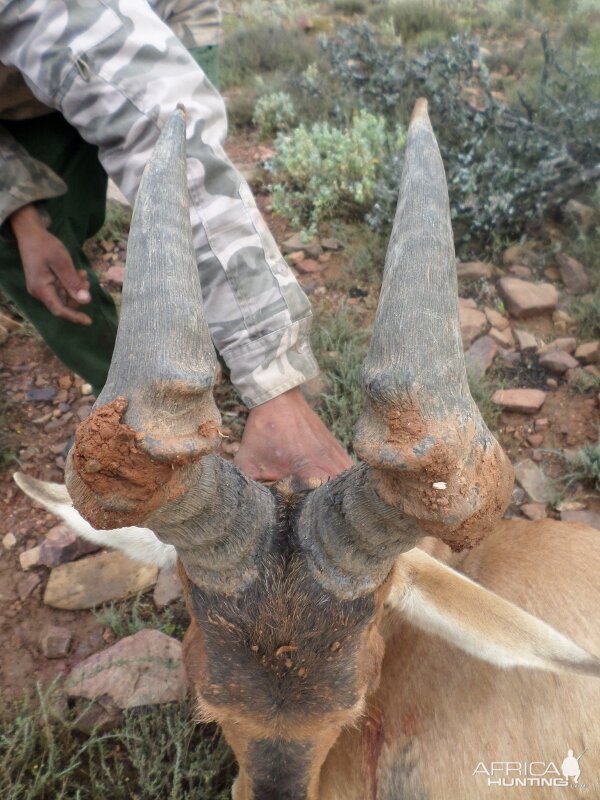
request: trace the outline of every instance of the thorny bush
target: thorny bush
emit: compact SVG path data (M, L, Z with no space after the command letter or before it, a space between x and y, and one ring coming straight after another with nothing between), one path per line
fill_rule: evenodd
M310 68L292 82L299 106L322 108L325 97L337 98L329 107L330 118L344 120L353 106L387 118L388 123L405 125L416 97L426 96L447 172L454 227L458 242L470 246L476 241L480 246L493 244L498 238L518 238L528 225L539 223L545 213L552 211L600 177L600 104L595 91L599 76L581 62L575 45L567 55L544 34L540 37L545 61L540 77L520 99L519 107L512 107L492 94L488 72L476 41L464 35L453 37L448 44L433 47L418 55L411 54L392 38L387 39L366 23L344 29L321 41L323 64L319 70L319 81L313 80ZM402 156L394 155L380 171L374 195L377 199L367 221L380 230L390 223L395 209Z

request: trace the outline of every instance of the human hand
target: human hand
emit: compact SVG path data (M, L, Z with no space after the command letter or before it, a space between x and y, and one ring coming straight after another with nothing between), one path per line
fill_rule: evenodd
M77 310L80 305L91 301L88 282L85 270L76 270L69 253L61 241L47 230L39 213L34 206L28 205L13 213L10 218L11 226L15 236L23 265L27 290L35 298L42 302L52 314L78 324L91 325L93 321L88 315Z
M299 387L298 387L250 410L240 447L233 462L249 476L258 480L277 480L292 474L298 477L326 479L334 476L349 468L353 463L345 450L307 403Z

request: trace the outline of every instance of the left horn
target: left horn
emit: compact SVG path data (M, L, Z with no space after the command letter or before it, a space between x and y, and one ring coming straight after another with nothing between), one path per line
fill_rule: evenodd
M396 555L413 546L421 535L435 535L455 549L473 546L505 511L512 490L513 472L506 455L485 424L469 391L459 327L455 259L448 195L443 165L427 112L426 100L418 100L411 120L397 212L389 246L380 297L371 344L363 367L364 405L353 446L363 464L322 489L312 500L317 541L308 545L321 576L335 575L332 586L374 587L385 575ZM333 522L326 526L326 518L341 520L339 531ZM320 520L323 503L330 507Z
M95 528L108 529L141 524L149 527L164 541L174 545L190 577L203 584L232 590L252 579L255 557L272 514L272 499L265 489L241 475L234 467L211 454L220 442L220 416L212 397L216 360L204 313L202 295L193 246L189 212L185 150L185 115L180 108L167 121L144 173L137 196L128 246L126 276L118 334L107 382L94 407L94 413L79 426L66 471L67 487L77 509Z

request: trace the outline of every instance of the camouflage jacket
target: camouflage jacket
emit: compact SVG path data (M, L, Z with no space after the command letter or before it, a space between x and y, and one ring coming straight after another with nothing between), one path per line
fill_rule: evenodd
M0 62L18 71L37 100L48 108L59 110L86 140L98 146L100 162L129 200L133 203L143 169L165 120L180 101L186 106L188 122L188 178L193 236L208 322L215 345L229 366L232 381L249 407L260 404L304 382L318 371L308 340L311 316L310 304L280 253L259 212L248 185L228 159L222 147L227 128L224 102L184 46L199 42L192 20L198 0L186 0L177 22L183 44L145 1L123 0L0 0ZM40 169L23 151L0 140L0 208L4 217L25 203L40 198ZM48 179L46 197L54 196L63 189ZM180 8L174 0L162 0L164 8ZM27 196L27 183L37 182L36 191Z

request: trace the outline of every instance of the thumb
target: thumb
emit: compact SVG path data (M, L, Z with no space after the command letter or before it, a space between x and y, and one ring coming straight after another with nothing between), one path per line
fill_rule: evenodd
M69 296L78 303L85 304L91 302L91 297L88 287L87 279L80 274L75 268L70 255L62 243L58 241L55 251L50 255L49 259L50 267Z

